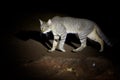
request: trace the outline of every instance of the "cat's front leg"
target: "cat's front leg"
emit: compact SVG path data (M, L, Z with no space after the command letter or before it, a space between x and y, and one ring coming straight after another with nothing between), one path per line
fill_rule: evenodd
M64 33L66 34L61 35L61 37L58 48L60 51L65 52L64 45L66 39L67 33Z
M48 52L52 52L55 51L56 48L59 40L59 36L58 35L54 35L54 38L52 47L49 51L48 49Z

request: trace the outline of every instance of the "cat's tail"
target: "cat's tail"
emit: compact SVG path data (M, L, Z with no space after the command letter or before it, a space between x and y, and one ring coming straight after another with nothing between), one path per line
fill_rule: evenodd
M107 38L98 26L95 26L98 34L105 42L107 45L112 47L112 45L108 38Z

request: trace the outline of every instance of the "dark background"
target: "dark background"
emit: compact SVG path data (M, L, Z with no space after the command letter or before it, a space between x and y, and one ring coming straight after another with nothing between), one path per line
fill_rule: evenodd
M119 33L120 35L119 26L119 7L118 2L114 1L62 1L64 0L58 1L49 1L45 0L43 1L10 1L4 2L1 11L2 9L1 15L3 23L3 26L1 26L1 32L6 32L13 31L18 28L17 27L16 25L20 24L21 21L25 22L26 18L30 18L28 17L33 16L33 21L35 16L36 19L36 15L40 14L45 15L48 17L53 18L50 16L52 13L52 16L59 14L61 15L75 17L82 18L86 18L92 20L97 23L102 30L105 35L109 38L113 45L113 46L118 46L119 44ZM38 19L40 18L39 16ZM117 48L119 47L115 47Z
M18 25L23 19L23 21L30 16L38 14L58 14L66 15L68 16L82 18L86 18L92 20L98 24L102 30L110 40L112 42L113 46L112 50L110 50L110 53L103 54L112 60L115 65L119 67L119 57L120 39L119 34L120 36L119 25L119 9L118 2L109 1L103 2L105 1L83 1L85 2L81 1L59 1L55 0L57 1L37 1L39 2L31 1L9 1L3 2L4 6L3 4L1 13L2 21L3 21L2 26L0 26L2 40L1 43L2 44L1 47L2 47L1 50L3 54L3 57L1 58L3 63L3 67L4 67L4 63L10 59L8 57L8 60L4 60L6 57L8 53L12 53L12 50L11 52L7 52L8 49L10 51L11 48L6 46L8 45L5 43L9 43L10 42L5 42L6 40L5 41L6 34L8 34L10 32L15 31L15 29L17 29L16 25Z
M117 35L119 31L118 28L119 28L117 24L120 22L118 22L119 18L119 6L117 2L113 1L81 1L49 1L45 0L43 1L8 1L3 3L5 3L2 7L2 16L4 21L12 25L11 26L11 27L8 26L3 28L12 29L12 27L14 27L16 22L19 22L20 18L22 20L23 18L31 16L31 15L40 14L48 13L49 14L56 13L63 14L69 16L81 18L86 18L95 21L103 30L107 35L111 37L113 30Z

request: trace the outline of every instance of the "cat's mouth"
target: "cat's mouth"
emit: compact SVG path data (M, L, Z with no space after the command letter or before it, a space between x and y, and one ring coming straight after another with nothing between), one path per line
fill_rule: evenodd
M47 33L51 31L51 29L46 29L48 30L42 30L42 33L46 34Z

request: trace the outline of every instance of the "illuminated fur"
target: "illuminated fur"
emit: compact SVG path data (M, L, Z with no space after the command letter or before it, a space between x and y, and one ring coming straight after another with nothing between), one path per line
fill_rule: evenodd
M53 45L50 51L49 49L49 52L51 52L55 50L57 46L59 37L60 39L60 40L58 48L60 50L63 52L65 52L64 45L66 38L67 34L69 33L78 34L79 40L80 38L81 46L76 49L73 49L74 52L80 51L84 49L86 46L86 42L87 38L88 38L97 42L98 42L101 46L100 52L102 52L104 47L104 40L109 46L110 44L108 40L105 36L101 31L97 25L92 21L86 19L82 19L70 17L62 17L57 16L53 17L54 18L48 20L48 22L42 22L44 21L40 20L40 25L41 23L40 30L44 33L48 33L46 32L52 31L52 32L54 36Z

